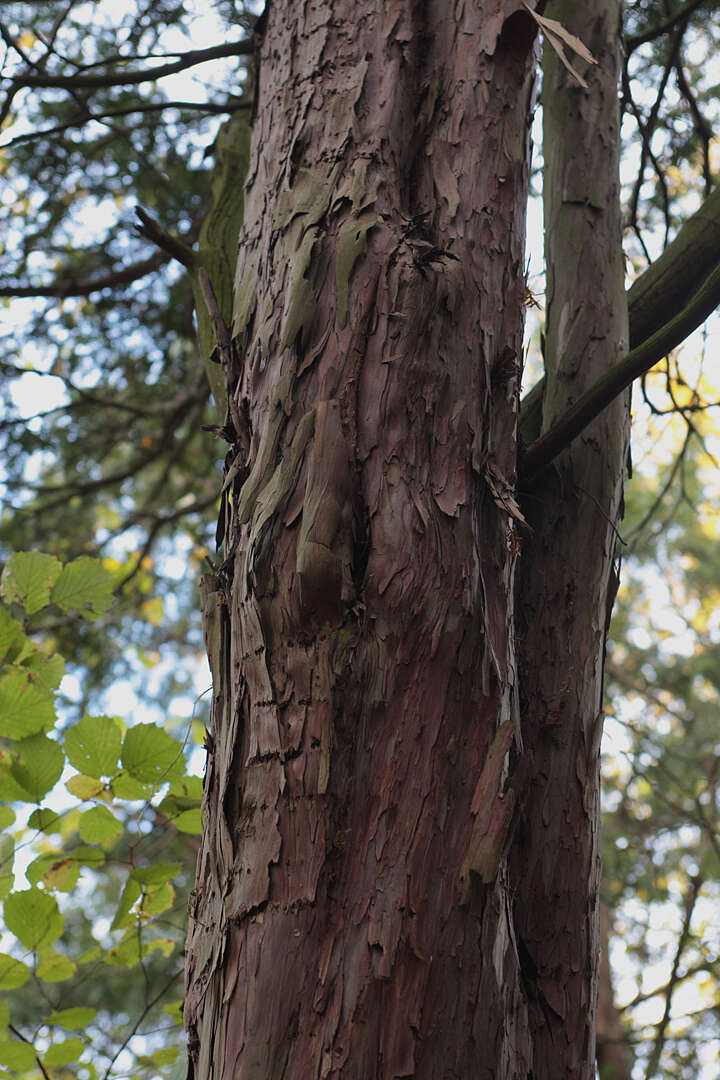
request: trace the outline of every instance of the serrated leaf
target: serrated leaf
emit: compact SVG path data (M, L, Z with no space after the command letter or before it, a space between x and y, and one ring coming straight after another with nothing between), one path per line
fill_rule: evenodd
M6 658L10 653L13 658L19 654L25 645L29 643L20 623L12 617L4 607L0 606L0 660Z
M26 890L14 891L6 897L3 907L6 928L28 949L33 949L42 944L48 944L58 938L64 929L64 922L56 901L52 896L36 888Z
M132 920L128 918L131 908L141 896L141 887L131 876L126 882L111 926L111 930L115 930L121 928L126 925Z
M22 668L33 673L33 682L40 690L50 694L58 688L65 672L65 660L57 653L48 654L35 649L22 663Z
M81 837L89 844L97 844L103 847L111 847L123 830L123 826L105 806L97 806L83 813L80 818L78 828Z
M103 782L94 778L80 774L76 774L67 779L65 784L67 791L82 801L98 797L104 791L104 786Z
M180 1052L180 1048L176 1046L163 1047L147 1055L151 1063L155 1065L160 1066L171 1064L176 1060Z
M174 796L178 801L185 799L188 803L180 808L184 809L188 809L200 804L203 796L203 781L201 777L192 775L185 775L185 776L174 778L170 781L169 789L170 795Z
M136 779L143 783L152 783L157 784L184 770L184 760L180 744L166 732L155 724L137 724L126 732L122 749L122 763L124 768Z
M67 852L67 857L75 860L78 864L91 867L95 869L104 863L106 858L104 853L96 847L82 845Z
M54 1010L47 1019L47 1024L60 1026L69 1030L85 1028L97 1015L97 1008L78 1006L60 1010Z
M16 1072L28 1072L37 1068L36 1053L32 1044L19 1041L0 1043L0 1064Z
M0 990L6 990L18 988L26 983L30 976L30 970L27 965L13 957L4 953L0 953Z
M153 785L141 783L126 772L122 772L113 779L111 786L112 791L115 797L127 801L145 801L153 796Z
M47 950L42 953L36 972L37 976L44 981L53 983L65 981L71 978L77 972L77 965L68 957L54 950Z
M67 730L65 737L65 751L70 762L80 773L96 778L113 775L116 770L122 743L122 733L117 723L113 718L106 716L92 717L86 713L79 722Z
M78 611L90 618L103 614L111 605L114 579L97 559L86 556L82 556L67 564L63 569L52 590L51 601L65 611Z
M15 845L14 838L8 833L0 834L0 897L5 897L11 892L14 886L14 863Z
M175 826L180 832L191 835L202 835L202 819L201 808L183 811L172 819Z
M171 908L175 898L175 890L173 886L169 881L163 884L153 888L146 893L142 903L142 914L151 918L156 916Z
M60 746L54 741L41 734L23 740L18 745L18 756L11 766L10 774L32 797L33 801L39 802L54 786L61 776L65 762L65 756Z
M30 615L49 603L50 593L62 570L62 564L51 555L37 552L16 552L8 558L0 578L0 593L8 603L21 603Z
M170 956L176 947L176 943L166 938L160 938L145 942L140 939L134 930L117 945L108 950L106 954L106 962L112 966L133 967L147 956L156 951L160 951L166 958Z
M43 690L32 681L32 676L21 669L13 668L0 678L0 735L12 739L21 739L37 733L44 729L51 729L55 723L55 709L53 695Z
M10 771L17 755L5 750L0 750L0 799L6 802L34 802L32 796L22 788L12 776Z
M162 1011L178 1022L179 1024L183 1024L183 1008L184 1002L182 998L167 1004L162 1007Z
M59 831L62 820L61 815L56 811L48 807L42 807L33 811L28 820L28 827L44 833L55 833Z
M102 958L103 951L100 946L94 946L78 957L76 962L79 964L87 964L94 963Z
M4 830L10 827L16 821L16 815L14 810L8 806L0 806L0 830Z
M130 878L146 886L156 886L162 884L175 878L182 868L182 863L176 862L174 863L158 863L148 867L139 868L135 868L131 871Z
M44 853L30 863L26 870L26 876L31 885L37 885L42 880L48 889L64 892L68 892L74 887L78 880L80 872L80 864L75 860L67 856L62 852Z
M83 1039L77 1037L51 1045L41 1057L45 1066L54 1067L60 1067L65 1066L79 1059L85 1049L85 1043Z

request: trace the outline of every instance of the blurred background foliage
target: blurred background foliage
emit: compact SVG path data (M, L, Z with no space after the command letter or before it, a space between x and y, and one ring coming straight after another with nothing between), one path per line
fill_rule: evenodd
M0 5L0 479L0 561L19 550L49 551L65 562L84 554L99 558L117 583L114 606L92 622L50 607L28 617L27 633L68 661L59 703L61 723L74 724L86 709L122 713L124 723L161 721L195 746L201 741L207 681L196 588L206 557L213 557L221 442L202 427L217 421L196 342L191 283L186 270L136 231L137 205L188 246L196 243L210 204L210 178L219 126L239 111L252 112L251 32L260 5L231 0L28 0ZM635 387L634 467L619 546L625 564L608 649L603 914L612 966L601 987L600 1070L603 1080L710 1077L720 1074L718 731L720 677L719 442L713 403L719 396L717 318ZM172 906L162 914L174 946L127 967L88 962L56 986L37 977L7 995L15 1041L42 1042L47 1009L87 1003L101 1010L82 1035L89 1045L79 1064L56 1064L51 1075L181 1075L179 1018L161 1009L180 998L185 908L194 866L194 839L175 828L161 809L162 790L140 815L132 806L102 873L84 870L79 887L60 902L65 916L64 951L77 960L107 938L130 866L141 857L182 863ZM641 0L625 4L622 102L628 282L642 272L717 184L720 26L717 0Z

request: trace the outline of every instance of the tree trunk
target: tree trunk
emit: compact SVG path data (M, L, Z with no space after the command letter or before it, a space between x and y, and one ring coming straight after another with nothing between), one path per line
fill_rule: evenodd
M511 855L516 931L530 1003L535 1078L593 1077L598 964L599 816L599 752L602 729L602 675L605 639L617 584L613 568L629 430L628 393L603 412L522 498L532 532L523 545L518 588L518 637L522 725L530 783ZM546 373L543 407L543 433L626 351L628 338L618 181L619 123L617 95L620 6L617 0L602 0L584 9L573 0L556 0L546 12L583 39L599 63L587 74L589 89L581 88L547 45L544 50L543 77L545 255L547 276Z
M203 1080L307 1080L311 1077L522 1080L592 1075L595 866L599 684L612 531L602 515L588 523L584 493L601 462L603 515L615 520L624 440L599 421L613 449L607 458L593 427L592 460L570 474L566 529L590 548L580 568L549 550L540 513L523 556L524 580L536 573L576 600L570 651L550 663L545 642L535 661L555 674L570 667L576 710L556 721L537 716L524 699L529 748L523 749L517 679L515 574L523 523L514 494L524 292L523 255L536 23L517 0L482 5L408 0L317 0L310 4L272 0L260 40L255 120L235 290L233 335L243 358L229 378L235 438L224 485L224 566L203 585L203 607L214 685L204 833L191 916L185 1013L194 1075ZM572 1021L557 1044L542 1026L547 1002L556 1009L527 909L530 879L542 878L548 862L533 844L563 847L568 829L578 842L560 871L582 870L568 896L568 950ZM543 797L532 772L554 777L556 748L563 776L573 766L568 802L552 800L551 813L577 815L539 833L517 812L530 779L529 807ZM523 679L540 696L526 625L540 594L519 592ZM598 258L614 291L619 239L611 224L600 231ZM614 322L589 368L615 359ZM559 480L547 486L550 526L557 520ZM560 723L578 724L577 737L555 738ZM592 588L579 586L592 561ZM577 925L589 928L578 954ZM537 731L551 725L546 745Z

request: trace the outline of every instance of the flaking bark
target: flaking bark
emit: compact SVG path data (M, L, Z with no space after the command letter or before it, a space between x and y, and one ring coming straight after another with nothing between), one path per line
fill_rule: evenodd
M562 525L594 552L592 587L577 608L567 664L592 676L571 684L582 700L577 738L553 740L554 715L520 714L517 670L547 661L546 643L534 655L528 629L543 594L514 582L524 526L516 495L517 419L522 346L524 227L536 27L521 2L272 1L260 44L255 121L234 297L235 353L243 362L228 378L238 415L249 418L249 447L234 445L223 486L224 565L202 588L214 685L203 838L190 922L185 1013L196 1080L307 1080L312 1077L518 1080L591 1076L593 1047L595 832L599 683L602 643L594 607L608 592L610 533L573 517L581 506L575 485L591 483L596 458L570 476L573 498ZM547 522L534 511L535 538L522 560L569 597L586 567L557 560L552 529L562 508L551 486ZM539 876L542 912L560 944L561 966L549 968L529 904ZM608 517L617 514L623 435L601 470ZM576 815L543 831L546 780L576 770L552 810ZM548 914L547 871L576 874L557 916ZM590 362L590 378L614 355L620 316ZM614 303L617 236L602 218ZM532 693L559 693L560 662L550 664L550 685L527 678ZM582 874L560 856L566 826L582 860ZM602 79L601 98L614 76L612 48ZM516 646L516 603L524 640ZM516 826L529 783L526 817Z
M498 730L518 731L513 625L515 435L522 340L524 215L535 29L521 4L508 0L485 9L441 3L275 3L270 6L259 58L256 118L235 292L234 334L245 358L237 403L252 420L251 454L227 488L231 501L223 576L230 630L227 680L214 716L214 757L206 787L206 824L190 930L186 1014L196 1077L207 1078L526 1077L530 1058L527 1018L506 893L504 852L509 825L502 803L508 768L482 770Z

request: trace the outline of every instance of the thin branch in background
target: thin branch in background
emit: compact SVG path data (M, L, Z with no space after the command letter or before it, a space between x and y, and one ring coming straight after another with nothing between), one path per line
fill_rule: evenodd
M252 55L254 47L252 41L247 38L236 42L231 42L202 49L191 50L180 55L178 60L155 67L137 71L119 71L106 75L84 75L80 72L67 75L52 75L23 73L14 77L11 82L12 88L42 88L65 89L72 91L80 89L94 90L114 87L136 85L156 80L188 69L212 60L227 57Z
M690 0L686 5L654 26L639 34L625 36L624 41L626 57L630 55L636 48L643 44L657 39L691 16L695 10L702 6L708 0Z
M92 121L98 121L135 114L149 114L171 110L200 112L204 115L222 115L251 109L251 102L232 97L224 102L199 102L169 101L136 105L103 111L92 115L78 115L65 122L50 128L46 128L17 135L3 143L4 148L42 138L48 138L74 128L82 127Z
M682 62L679 58L675 65L675 72L678 89L689 107L693 120L695 130L700 140L702 148L703 174L705 185L705 196L709 195L713 187L713 182L710 165L710 145L713 135L712 128L702 113L695 96L687 80Z
M180 969L173 976L152 999L146 1002L145 1006L138 1016L129 1033L110 1061L108 1066L103 1076L103 1080L109 1080L112 1068L120 1054L125 1050L131 1040L137 1033L143 1021L155 1004L162 999L183 973Z
M652 1080L657 1074L670 1020L672 998L679 980L679 969L681 960L689 939L692 917L704 880L702 876L698 875L691 878L685 901L682 928L677 943L665 995L665 1002L662 1016L656 1027L656 1034L645 1072L645 1080Z
M0 296L12 298L48 298L67 299L75 297L87 297L104 289L115 288L130 284L158 270L170 261L168 252L156 252L153 256L90 280L83 281L73 280L49 282L43 285L13 284L0 286Z

